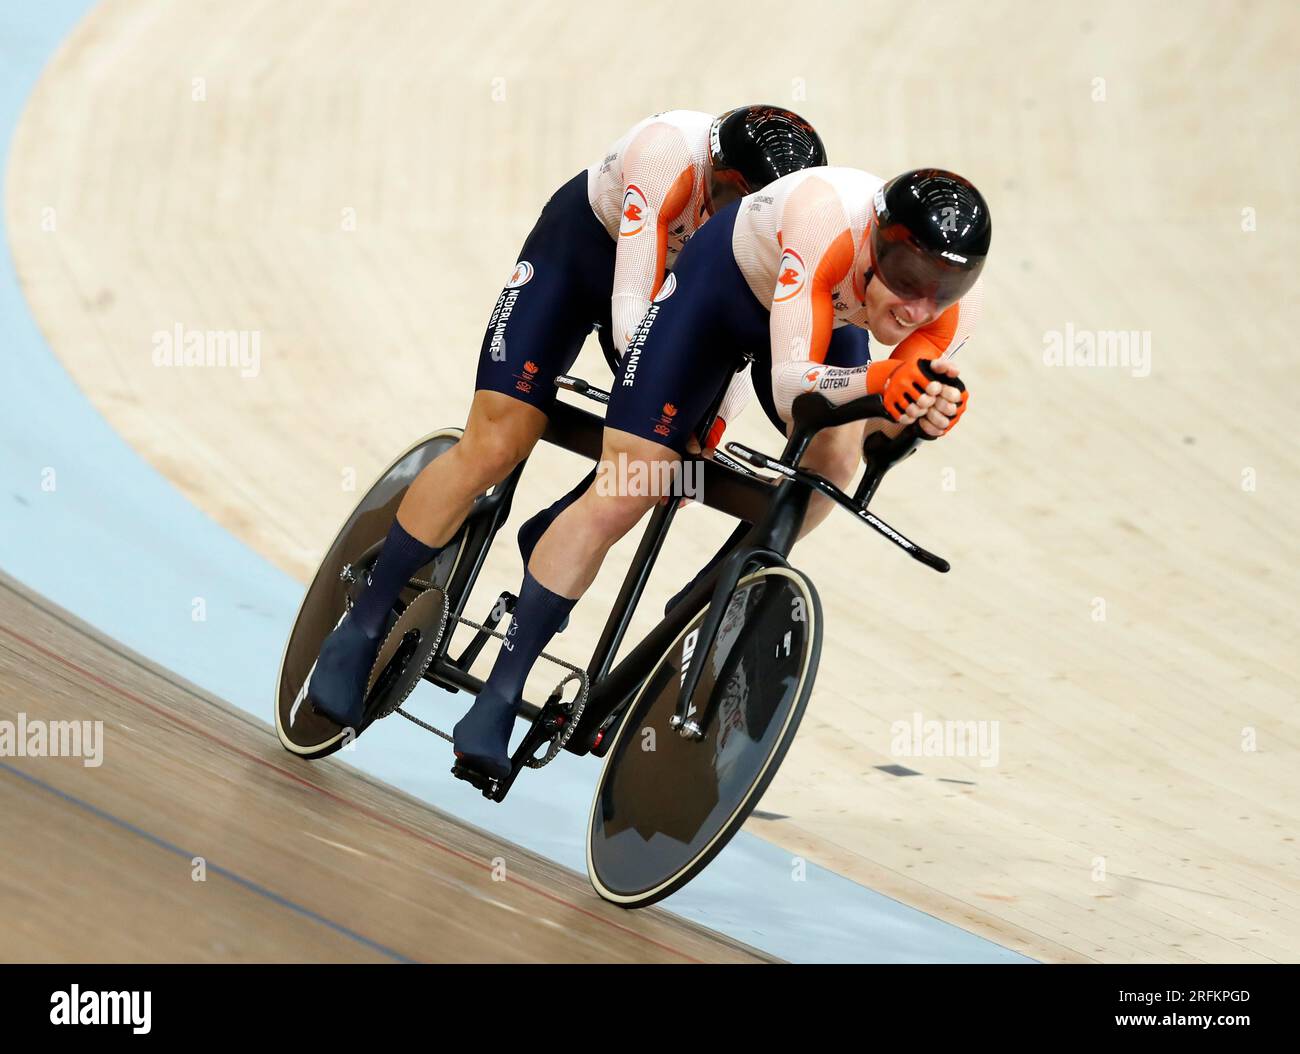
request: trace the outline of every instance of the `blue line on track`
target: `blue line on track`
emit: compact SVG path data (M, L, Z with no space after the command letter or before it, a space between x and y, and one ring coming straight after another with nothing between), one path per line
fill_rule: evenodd
M207 861L206 869L231 881L251 892L329 929L334 932L400 963L410 963L414 961L401 954L228 869ZM148 841L158 847L189 861L203 855L188 851L136 825L33 776L1 760L0 769L95 816Z

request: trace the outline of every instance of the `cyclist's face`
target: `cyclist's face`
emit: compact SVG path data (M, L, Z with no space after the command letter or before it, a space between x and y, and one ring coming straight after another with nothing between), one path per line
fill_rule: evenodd
M899 297L885 285L878 275L873 275L865 291L865 303L868 329L875 340L889 346L898 344L912 332L932 322L941 314L942 310L932 298L906 299Z

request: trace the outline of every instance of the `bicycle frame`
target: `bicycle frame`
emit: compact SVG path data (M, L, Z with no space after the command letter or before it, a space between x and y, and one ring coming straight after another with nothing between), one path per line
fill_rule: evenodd
M675 500L655 509L588 666L588 682L603 689L589 692L583 722L599 696L602 723L624 699L618 697L606 709L602 701L614 697L622 684L624 695L634 691L647 671L637 669L632 657L650 653L650 646L666 636L665 645L681 627L660 626L612 672L613 658L624 637L677 508ZM467 518L461 537L462 555L447 586L453 618L460 617L497 530L508 517L515 489L524 469L525 460L499 485L477 500ZM701 503L751 523L761 517L771 494L771 485L738 465L735 469L722 462L701 461ZM600 458L604 419L576 406L558 401L552 407L543 440L594 461ZM467 671L487 636L480 634L457 660L447 655L452 636L448 633L424 678L446 689L479 693L484 682ZM598 399L605 394L580 382L565 387ZM530 721L540 714L541 708L524 700L519 714ZM568 748L584 754L586 749L576 749L577 731ZM494 629L499 614L487 623Z
M924 551L864 510L888 468L910 454L919 441L914 433L863 444L869 467L852 499L822 477L797 467L813 436L822 428L885 414L878 400L861 400L837 409L817 395L799 397L794 428L779 462L734 443L727 446L737 460L722 458L702 462L701 503L755 525L726 558L703 578L616 666L614 660L677 511L678 501L668 500L654 509L587 668L589 690L583 712L565 747L572 753L602 756L614 738L615 722L666 649L693 619L707 597L708 609L695 646L698 655L706 655L719 631L729 595L743 574L757 565L782 566L800 531L814 490L831 498L927 565L947 571L947 563ZM453 617L460 615L497 529L505 521L523 466L522 462L505 481L475 503L462 534L463 552L447 589L454 600ZM600 459L604 418L557 400L542 439L581 456ZM425 678L450 691L461 689L477 694L484 683L467 671L487 638L482 631L456 661L446 656L452 634L448 633ZM688 721L688 705L705 664L693 663L682 682L674 724L685 736L702 736L712 713ZM603 402L608 395L582 382L565 378L560 386ZM773 481L748 471L741 462L777 471L783 477ZM519 715L534 722L543 709L524 700ZM493 629L502 614L498 611L487 625Z

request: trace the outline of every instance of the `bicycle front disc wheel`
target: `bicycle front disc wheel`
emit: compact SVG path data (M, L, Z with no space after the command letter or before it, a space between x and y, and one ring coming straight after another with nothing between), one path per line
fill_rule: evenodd
M635 698L609 752L595 794L588 827L587 858L590 882L602 898L629 907L647 906L677 890L702 870L738 831L765 791L792 741L813 686L822 636L820 603L812 583L796 568L764 568L742 578L729 599L719 636L705 657L694 654L704 610L697 614L661 658ZM686 666L702 661L705 665L692 701L692 714L702 717L713 700L717 705L701 739L684 739L670 725Z

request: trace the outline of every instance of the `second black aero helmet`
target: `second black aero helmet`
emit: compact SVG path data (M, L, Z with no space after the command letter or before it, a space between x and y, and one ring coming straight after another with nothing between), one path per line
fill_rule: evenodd
M806 168L826 165L826 152L820 136L809 122L792 111L769 105L751 105L734 109L715 118L710 131L710 149L714 172L725 176L730 172L745 194L756 192L775 179Z

